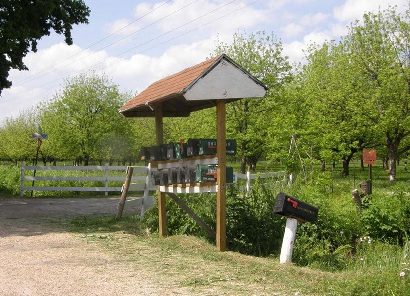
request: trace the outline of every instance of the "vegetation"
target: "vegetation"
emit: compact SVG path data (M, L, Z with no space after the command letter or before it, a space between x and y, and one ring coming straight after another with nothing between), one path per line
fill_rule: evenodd
M37 41L43 37L50 34L52 28L57 34L64 34L65 42L71 46L72 40L71 32L73 24L87 23L90 10L85 4L83 0L55 0L37 1L3 0L0 6L0 30L1 34L0 43L0 95L4 88L9 88L11 85L11 81L7 80L10 69L26 70L28 68L23 64L23 59L30 50L37 51Z
M265 83L270 89L265 99L235 102L228 105L228 136L239 140L239 156L229 159L243 171L248 168L255 170L262 162L269 168L278 167L298 176L293 184L256 181L250 193L245 195L237 186L229 188L227 196L227 229L229 250L262 258L256 258L234 253L217 254L204 240L177 236L163 240L151 235L158 229L157 208L152 208L140 222L135 216L118 222L111 218L83 218L74 221L73 230L87 233L87 237L98 239L102 231L109 247L117 252L132 254L141 247L148 256L154 254L147 249L154 249L162 273L170 275L187 271L177 279L179 284L201 290L202 286L223 282L222 288L239 294L250 294L243 286L251 286L255 291L270 294L287 289L305 294L354 295L406 295L410 288L409 236L410 230L410 201L408 187L407 157L410 146L410 90L409 61L410 11L399 13L392 8L378 13L364 15L363 20L352 25L348 34L333 42L309 48L305 65L292 68L283 54L281 44L274 36L262 32L248 35L236 35L232 44L219 43L214 53L225 52L248 71ZM13 162L34 157L35 146L31 136L39 126L50 136L43 144L42 155L44 162L70 159L86 165L92 162L135 162L139 147L153 144L153 120L126 120L117 113L118 108L127 98L106 78L90 74L77 77L70 81L52 102L27 115L6 122L0 131L0 158ZM320 207L318 222L299 225L293 258L295 264L302 268L277 266L276 262L283 234L284 219L272 213L275 197L281 190ZM191 137L215 137L215 109L209 109L194 113L189 119L165 119L166 141L177 141ZM351 201L351 190L368 177L360 160L362 148L377 148L379 161L373 172L373 194L364 198L360 208ZM173 203L167 201L168 224L171 234L205 236L197 225ZM183 196L191 208L209 225L215 225L215 195ZM19 174L15 166L0 169L0 191L15 194ZM277 286L278 278L287 278L291 284ZM145 262L146 258L128 255L131 261ZM151 266L152 273L158 273L158 268ZM164 256L169 265L160 264ZM117 230L132 234L120 235Z

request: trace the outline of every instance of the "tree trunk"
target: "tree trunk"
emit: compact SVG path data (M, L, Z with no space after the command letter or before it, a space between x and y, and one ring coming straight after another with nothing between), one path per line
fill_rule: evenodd
M246 173L246 160L243 156L243 158L241 158L240 165L240 171L242 174Z
M361 155L360 160L361 170L364 171L365 167L364 168L363 155Z
M326 162L323 160L321 160L321 170L323 173L326 169Z
M345 177L349 176L349 168L350 162L354 154L354 152L351 152L351 153L343 158L342 157L343 165L342 172L342 176Z
M388 161L389 177L389 181L394 182L396 179L396 168L398 156L398 148L400 143L400 139L398 139L398 137L393 138L393 139L388 136L387 137L387 142L386 140L387 145L388 155Z

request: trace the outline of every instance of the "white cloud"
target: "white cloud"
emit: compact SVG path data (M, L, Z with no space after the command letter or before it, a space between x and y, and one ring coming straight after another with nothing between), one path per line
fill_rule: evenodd
M341 21L349 21L360 20L365 12L376 12L380 9L381 10L386 9L389 5L392 6L397 5L399 10L403 10L408 7L409 3L408 0L346 0L345 3L335 8L333 12L335 18Z
M302 26L295 23L290 23L285 26L286 27L281 28L282 33L288 37L291 37L296 36L303 32L304 30L304 28Z
M294 41L290 43L286 43L283 45L284 49L284 54L289 57L290 62L298 63L302 62L304 59L304 54L303 50L305 50L307 45L303 42L298 41Z
M317 13L304 15L301 19L300 24L304 26L315 26L322 23L326 20L328 19L328 15L324 13L320 12Z
M136 10L136 16L140 17L145 15L142 22L147 25L154 23L157 28L164 32L183 26L187 23L193 21L186 26L192 27L201 24L209 24L209 31L229 31L236 30L238 27L247 28L251 27L266 20L266 11L256 9L248 5L243 1L232 1L232 3L225 1L197 0L199 1L180 0L176 0L166 4L150 4L146 2L137 5ZM213 26L212 23L216 18L223 18L224 21Z
M119 19L113 22L108 25L108 31L110 34L121 35L123 36L131 34L135 32L140 28L137 24L137 22L134 22L130 20L126 19L122 18L124 19Z

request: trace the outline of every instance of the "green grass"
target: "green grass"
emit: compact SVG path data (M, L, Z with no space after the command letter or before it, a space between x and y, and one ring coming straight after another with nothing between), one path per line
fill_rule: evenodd
M296 295L343 295L407 295L410 290L410 277L400 278L399 274L403 261L403 248L396 246L374 242L364 242L359 246L357 260L351 260L347 269L337 272L325 272L315 268L299 267L292 265L280 265L276 257L260 258L241 254L234 252L218 252L215 247L203 239L197 237L180 235L163 238L147 233L137 216L129 216L119 221L111 217L105 217L79 218L72 221L71 230L93 243L135 265L135 268L142 268L156 276L159 282L170 282L184 289L189 289L194 294L198 293L225 295Z

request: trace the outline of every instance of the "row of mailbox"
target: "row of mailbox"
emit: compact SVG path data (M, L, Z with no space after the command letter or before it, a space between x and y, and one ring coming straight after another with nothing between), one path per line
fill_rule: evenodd
M155 146L147 147L143 147L141 150L141 160L150 160L154 161L167 160L181 159L194 156L207 155L216 155L217 139L189 139L187 143L172 143ZM235 155L237 148L236 140L232 139L226 139L226 155Z
M198 164L196 168L192 167L179 167L157 170L152 172L152 175L155 185L171 185L175 184L198 183L215 183L217 180L217 165L213 164L209 165ZM231 167L226 167L226 183L233 183L234 179L233 168Z

